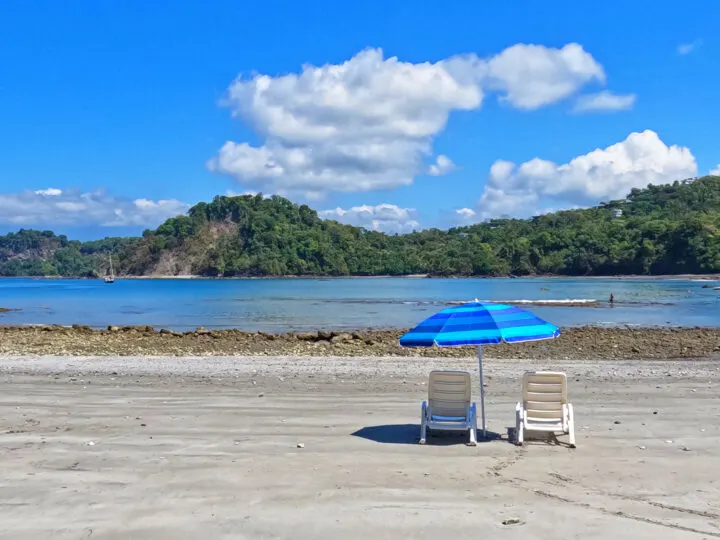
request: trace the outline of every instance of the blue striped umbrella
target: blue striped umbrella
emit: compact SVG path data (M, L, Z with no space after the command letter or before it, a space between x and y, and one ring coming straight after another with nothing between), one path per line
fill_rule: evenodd
M559 328L543 320L523 309L505 304L485 303L476 301L445 309L431 316L400 338L400 345L407 347L451 346L478 345L478 359L479 363L482 423L483 434L486 435L486 427L484 399L482 348L483 344L513 343L551 339L560 336Z

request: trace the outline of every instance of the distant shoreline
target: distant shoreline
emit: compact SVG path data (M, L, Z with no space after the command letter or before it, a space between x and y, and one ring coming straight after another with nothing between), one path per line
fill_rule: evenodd
M271 276L229 276L225 277L194 275L155 275L141 276L131 275L115 276L115 280L234 280L259 280L302 279L329 280L352 279L489 279L582 279L651 280L681 280L720 281L720 274L681 274L659 275L598 275L588 276L566 275L486 276L436 276L428 274L410 274L408 275L348 275L342 276L320 275L293 275ZM95 278L79 276L0 276L0 279L34 279L59 280L68 279L101 280L102 276Z

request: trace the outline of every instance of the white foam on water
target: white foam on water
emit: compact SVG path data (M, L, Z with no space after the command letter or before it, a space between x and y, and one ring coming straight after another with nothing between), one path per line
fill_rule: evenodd
M593 304L599 301L595 299L518 299L516 300L491 300L487 302L514 304L530 304L535 305L552 304L575 305Z

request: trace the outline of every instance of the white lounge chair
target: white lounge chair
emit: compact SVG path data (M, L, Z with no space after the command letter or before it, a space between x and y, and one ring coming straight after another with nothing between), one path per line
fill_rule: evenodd
M420 444L426 444L427 430L442 430L469 431L469 445L475 446L477 442L477 422L476 405L471 400L471 378L470 373L461 371L432 371L429 376L428 395L428 400L422 402Z
M516 405L516 441L519 446L523 444L525 431L561 432L569 435L569 442L571 447L575 448L574 417L572 404L568 403L567 392L567 375L562 372L537 371L524 373L522 384L522 401Z

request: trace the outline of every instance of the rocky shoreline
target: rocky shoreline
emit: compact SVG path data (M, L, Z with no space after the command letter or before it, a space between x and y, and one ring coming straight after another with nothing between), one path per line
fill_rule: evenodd
M144 326L109 327L102 330L76 325L72 327L49 326L37 327L0 327L0 355L141 356L254 356L408 356L467 357L476 355L476 347L430 348L401 348L397 339L407 330L360 330L351 332L325 331L273 334L235 330L209 330L201 328L193 331L181 332ZM492 358L549 359L659 359L703 358L720 359L720 328L611 328L584 327L564 329L561 337L555 340L509 345L505 344L485 346L485 356Z

